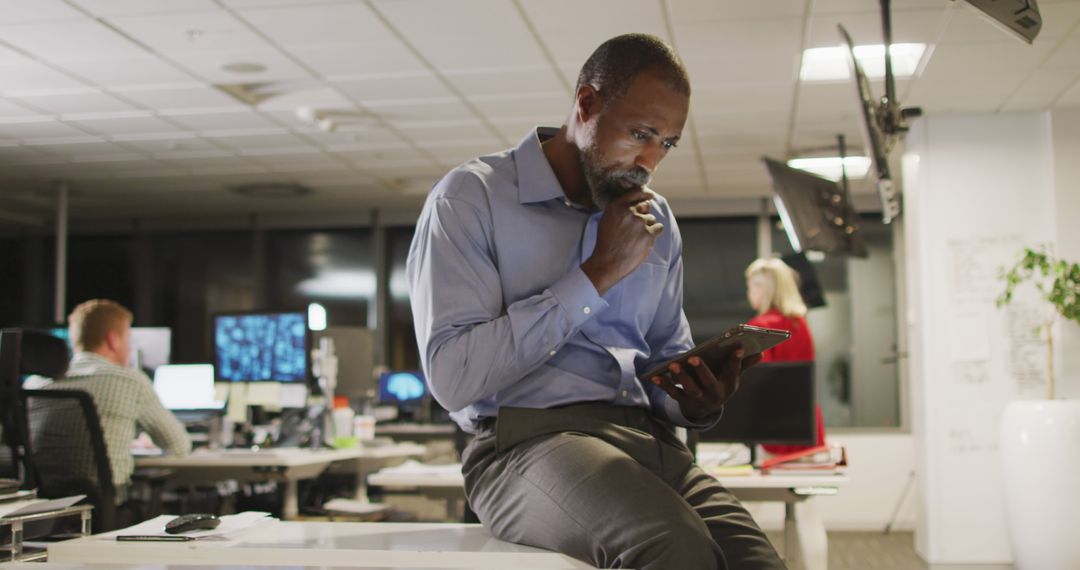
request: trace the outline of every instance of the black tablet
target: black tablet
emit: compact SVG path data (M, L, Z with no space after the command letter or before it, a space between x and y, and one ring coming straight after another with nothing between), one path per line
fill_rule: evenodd
M699 356L712 370L716 370L736 347L741 346L745 351L744 359L758 354L787 340L792 334L788 331L740 324L709 340L704 342L656 367L641 376L644 380L648 380L655 376L667 374L668 367L671 363L678 362L682 363L692 356Z

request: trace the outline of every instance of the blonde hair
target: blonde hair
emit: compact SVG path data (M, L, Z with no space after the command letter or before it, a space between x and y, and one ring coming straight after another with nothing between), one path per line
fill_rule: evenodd
M763 301L758 310L760 315L772 309L776 309L787 318L796 318L806 316L807 308L800 294L798 284L798 274L781 260L776 258L757 259L747 268L745 275L748 282L753 280L761 284L764 295Z
M105 343L109 332L113 331L120 332L125 327L130 325L133 319L133 314L123 306L113 301L105 299L94 299L79 304L68 317L70 338L73 346L77 351L88 351L97 349Z

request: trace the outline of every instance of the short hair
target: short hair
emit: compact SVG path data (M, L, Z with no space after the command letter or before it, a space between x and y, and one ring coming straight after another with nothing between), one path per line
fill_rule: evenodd
M118 303L105 299L94 299L79 304L71 313L68 318L69 326L69 334L73 347L78 351L94 350L103 345L106 341L108 333L112 331L120 332L125 326L130 326L133 319L133 313Z
M747 269L745 275L747 280L757 280L763 286L764 296L762 304L758 310L760 315L774 308L787 318L796 318L805 316L807 312L807 307L800 293L798 283L799 278L797 273L780 259L771 258L769 259L756 259Z
M608 40L599 46L586 61L579 74L576 89L587 84L593 86L602 96L605 104L622 97L638 74L647 71L655 73L674 90L689 97L690 93L690 83L684 63L671 46L660 38L646 34L633 33L618 36Z

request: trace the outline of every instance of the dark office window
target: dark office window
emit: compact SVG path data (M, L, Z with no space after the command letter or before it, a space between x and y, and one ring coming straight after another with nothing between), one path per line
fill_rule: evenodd
M211 362L211 315L216 312L255 309L255 281L253 255L253 234L249 231L163 234L147 236L150 263L153 269L147 279L151 292L148 303L150 316L136 315L136 320L142 324L172 327L172 361L177 362Z
M754 314L747 301L744 273L746 268L756 257L756 220L751 218L695 219L685 218L679 221L683 244L684 280L684 309L696 343L717 335L733 325L748 321Z
M0 284L0 326L13 326L23 324L23 306L25 302L23 295L23 250L24 240L17 238L0 239Z
M374 302L376 279L373 262L371 231L366 229L342 230L283 230L268 232L266 236L266 302L269 308L306 308L310 303L317 302L327 309L327 326L368 327L368 306Z
M420 369L420 363L405 271L407 257L414 231L413 226L387 229L387 237L390 265L389 289L390 305L388 324L389 344L389 367L397 369Z
M130 308L134 307L134 294L135 286L133 278L131 248L132 242L130 236L74 236L69 239L68 248L68 258L66 302L68 312L80 303L92 299L109 299Z

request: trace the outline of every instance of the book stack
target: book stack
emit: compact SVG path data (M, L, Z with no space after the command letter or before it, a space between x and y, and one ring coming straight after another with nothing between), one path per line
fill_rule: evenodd
M846 452L843 447L818 446L796 452L772 457L760 463L762 474L789 475L834 475L844 473L847 465Z

